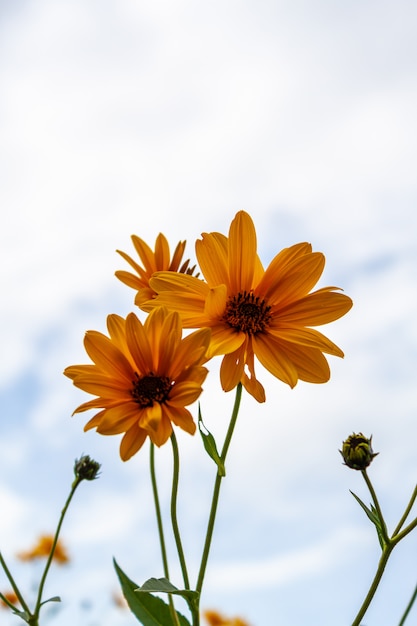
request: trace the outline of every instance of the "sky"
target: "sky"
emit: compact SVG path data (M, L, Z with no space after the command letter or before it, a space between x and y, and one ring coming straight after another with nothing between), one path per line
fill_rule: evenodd
M130 236L135 233L151 245L162 231L173 246L187 239L187 257L194 258L194 242L204 232L226 232L237 210L248 210L257 228L259 254L265 266L284 247L306 240L326 255L326 268L318 286L340 286L355 302L350 314L322 330L345 351L345 359L329 358L332 376L327 385L298 384L293 390L258 367L268 400L261 406L245 393L229 456L201 607L244 618L253 626L348 626L359 609L380 558L376 533L348 490L370 503L361 475L344 467L338 449L352 431L372 435L377 456L369 471L391 531L397 523L416 484L417 389L417 118L417 5L411 0L358 2L237 0L209 2L146 0L3 0L0 4L0 204L1 208L0 407L0 547L9 565L28 595L41 570L18 561L15 553L32 545L40 533L53 531L70 486L74 460L85 452L102 464L100 479L80 486L65 520L61 536L71 556L71 565L53 568L45 593L63 597L58 612L46 621L64 626L126 626L137 622L129 613L115 607L111 596L119 590L112 565L113 557L137 584L162 572L149 480L147 447L125 464L118 457L119 438L83 432L86 415L70 416L86 396L61 374L67 365L88 362L82 343L86 329L105 331L106 315L134 311L134 292L115 278L114 271L128 268L116 250L134 253ZM197 573L215 470L198 438L178 433L181 457L179 516L192 576ZM415 559L417 536L412 534L396 548L364 625L397 624L417 582ZM201 398L204 422L221 443L233 404L233 394L220 391L217 362L213 362ZM169 507L171 451L166 445L156 455L163 511ZM172 582L182 584L170 543ZM1 611L1 624L13 624L18 620ZM0 575L1 590L8 582Z

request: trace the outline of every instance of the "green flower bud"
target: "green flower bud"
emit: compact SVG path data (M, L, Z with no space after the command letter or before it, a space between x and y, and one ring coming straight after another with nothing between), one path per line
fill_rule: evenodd
M80 459L75 461L74 470L75 477L79 481L83 480L87 480L91 481L97 478L101 465L97 462L92 459L87 455L83 455Z
M374 457L378 454L373 452L371 443L372 441L372 436L368 439L361 433L357 434L353 433L342 443L342 450L339 450L344 460L344 464L353 469L358 470L363 470L370 465Z

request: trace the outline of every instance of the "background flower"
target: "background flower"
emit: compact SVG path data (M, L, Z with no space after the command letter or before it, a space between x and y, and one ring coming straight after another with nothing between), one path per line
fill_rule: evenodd
M47 558L51 551L54 540L54 536L49 534L43 534L38 539L34 546L27 551L18 552L17 557L22 561L31 561L40 558ZM54 549L53 561L54 561L61 565L69 562L70 560L67 551L62 542L59 538Z

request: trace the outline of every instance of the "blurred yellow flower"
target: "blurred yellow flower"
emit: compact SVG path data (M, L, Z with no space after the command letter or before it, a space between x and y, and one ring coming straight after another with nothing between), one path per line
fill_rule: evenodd
M13 605L15 606L19 604L19 601L17 596L15 592L11 590L9 591L1 592L1 595ZM1 598L0 599L0 608L5 609L6 609L10 608L8 604Z
M191 414L185 407L197 400L202 390L201 386L207 374L207 370L203 365L210 338L210 329L202 329L182 338L181 320L177 313L169 313L165 308L156 308L147 318L143 325L132 312L125 319L117 315L108 315L107 322L109 337L95 331L87 331L84 343L87 352L94 364L67 367L64 374L73 380L74 385L97 397L79 406L73 413L77 413L92 409L102 409L85 425L85 430L95 428L100 434L107 435L124 434L120 447L120 457L125 461L139 450L148 435L154 444L160 446L166 442L172 433L172 423L193 435L196 427Z
M116 250L131 266L135 270L136 274L122 270L116 271L115 274L122 282L138 291L134 302L139 306L145 301L153 298L155 294L149 285L149 280L156 271L171 271L189 274L193 274L195 266L189 267L190 260L186 260L180 266L184 252L186 241L178 242L171 260L169 245L167 240L161 232L156 239L155 246L155 252L141 239L133 234L131 238L135 249L141 260L143 267L128 255L120 250Z
M31 561L40 558L47 558L49 555L53 546L54 536L45 534L40 536L36 544L28 551L18 553L17 556L21 561ZM58 539L55 548L53 559L55 561L59 564L64 564L69 562L69 557L65 548L60 539Z
M250 626L247 622L237 617L235 618L227 618L223 616L216 611L212 610L206 610L203 614L208 626Z
M257 254L256 232L251 216L240 210L232 221L228 237L216 232L203 234L196 244L197 259L205 281L180 273L158 272L150 281L150 286L158 294L158 298L141 305L144 310L151 310L154 306L163 305L180 313L185 328L211 328L212 332L208 358L217 355L225 355L222 361L220 373L222 387L226 391L234 389L240 381L248 392L260 402L265 401L265 390L255 376L254 357L273 375L294 388L298 380L314 383L323 383L329 380L330 372L324 353L344 357L341 349L313 327L332 322L347 313L353 302L335 287L325 287L310 293L323 271L326 259L322 253L313 252L310 243L301 243L282 250L272 260L265 271Z

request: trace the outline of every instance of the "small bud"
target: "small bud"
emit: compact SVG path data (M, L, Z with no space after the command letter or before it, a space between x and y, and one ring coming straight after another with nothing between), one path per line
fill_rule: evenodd
M75 461L74 470L75 477L80 481L83 480L87 480L91 481L97 478L101 465L97 462L92 459L87 455L83 455L80 459Z
M370 465L374 457L378 454L373 452L371 443L372 441L372 436L368 439L361 433L357 434L353 433L342 443L342 450L339 450L344 460L344 464L353 469L358 470L363 470Z

